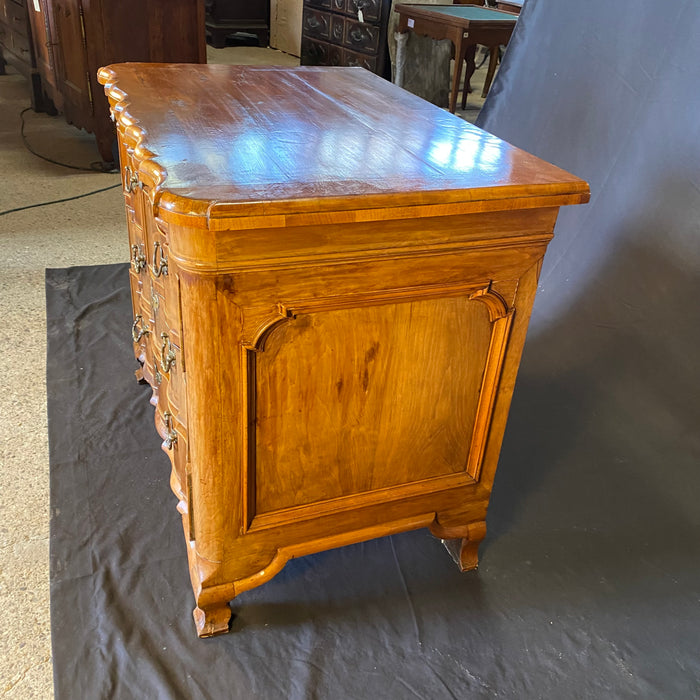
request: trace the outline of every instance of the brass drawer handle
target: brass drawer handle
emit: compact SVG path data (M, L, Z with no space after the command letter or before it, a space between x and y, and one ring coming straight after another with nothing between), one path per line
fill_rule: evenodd
M348 34L351 43L354 44L362 44L360 43L371 41L372 38L370 33L364 30L356 24Z
M158 241L154 242L153 258L151 270L155 277L159 277L161 274L165 276L168 275L168 262L167 257L163 256L161 244Z
M175 362L176 356L175 351L171 345L169 337L167 333L163 332L161 334L162 343L161 348L160 369L167 374Z
M165 412L164 417L166 433L164 444L168 450L172 449L172 448L177 441L178 437L177 433L172 426L172 414L169 412Z
M134 343L139 342L142 337L149 334L150 330L144 325L142 315L136 315L132 327L132 336ZM142 327L139 329L139 325Z
M135 192L137 188L141 186L138 176L134 173L131 167L127 165L124 169L124 189L125 193L131 193Z
M131 247L132 254L131 259L131 265L133 269L137 274L146 269L147 265L147 260L144 252L142 247L137 245L138 244L133 244Z

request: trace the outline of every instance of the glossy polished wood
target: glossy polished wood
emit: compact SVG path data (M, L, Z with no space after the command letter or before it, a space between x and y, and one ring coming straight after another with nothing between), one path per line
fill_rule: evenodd
M400 15L398 30L401 34L408 31L438 39L449 39L453 42L455 59L449 105L449 111L454 114L461 77L462 65L466 60L465 95L468 88L470 78L476 68L474 58L477 43L491 48L507 44L518 19L511 13L473 5L425 5L397 4L394 9Z
M510 401L541 262L560 206L588 201L587 183L503 142L360 69L150 65L104 67L99 74L117 120L131 250L134 348L142 376L152 384L157 426L173 465L171 485L177 497L187 540L198 635L206 636L227 631L231 598L272 578L290 558L413 528L429 527L436 536L450 540L461 569L474 568Z

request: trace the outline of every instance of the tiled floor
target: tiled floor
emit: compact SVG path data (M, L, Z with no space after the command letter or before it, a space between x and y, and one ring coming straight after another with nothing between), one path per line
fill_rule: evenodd
M46 335L44 287L44 268L119 262L128 260L121 189L117 187L91 196L59 204L28 209L0 216L0 643L0 695L6 699L53 698L49 606L49 477L45 373ZM21 76L11 73L0 77L0 211L73 196L119 184L119 175L67 169L44 161L29 153L20 136L22 110L30 104L26 84ZM88 167L99 158L92 136L67 125L62 118L29 112L24 115L26 137L34 149L58 161ZM273 50L255 48L208 49L208 58L211 63L228 63L297 65L298 59ZM484 100L479 99L485 66L476 75L468 109L460 115L473 122Z

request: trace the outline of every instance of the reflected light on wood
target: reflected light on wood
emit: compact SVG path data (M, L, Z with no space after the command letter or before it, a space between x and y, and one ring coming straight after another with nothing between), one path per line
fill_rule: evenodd
M117 122L128 226L137 375L152 384L156 425L172 463L171 481L186 535L198 635L207 637L228 630L231 599L273 577L290 558L423 526L448 541L462 569L475 568L504 428L541 265L560 205L582 203L589 197L586 183L477 129L361 69L299 68L129 64L104 68L99 72Z

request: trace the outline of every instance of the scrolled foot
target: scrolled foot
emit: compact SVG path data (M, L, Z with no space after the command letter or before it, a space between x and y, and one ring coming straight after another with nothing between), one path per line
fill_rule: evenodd
M469 524L467 537L452 539L443 539L442 542L462 572L472 570L478 568L478 548L486 533L486 526L485 521Z
M198 636L202 638L228 633L232 612L227 602L221 604L207 606L203 608L197 607L194 609L193 614Z

